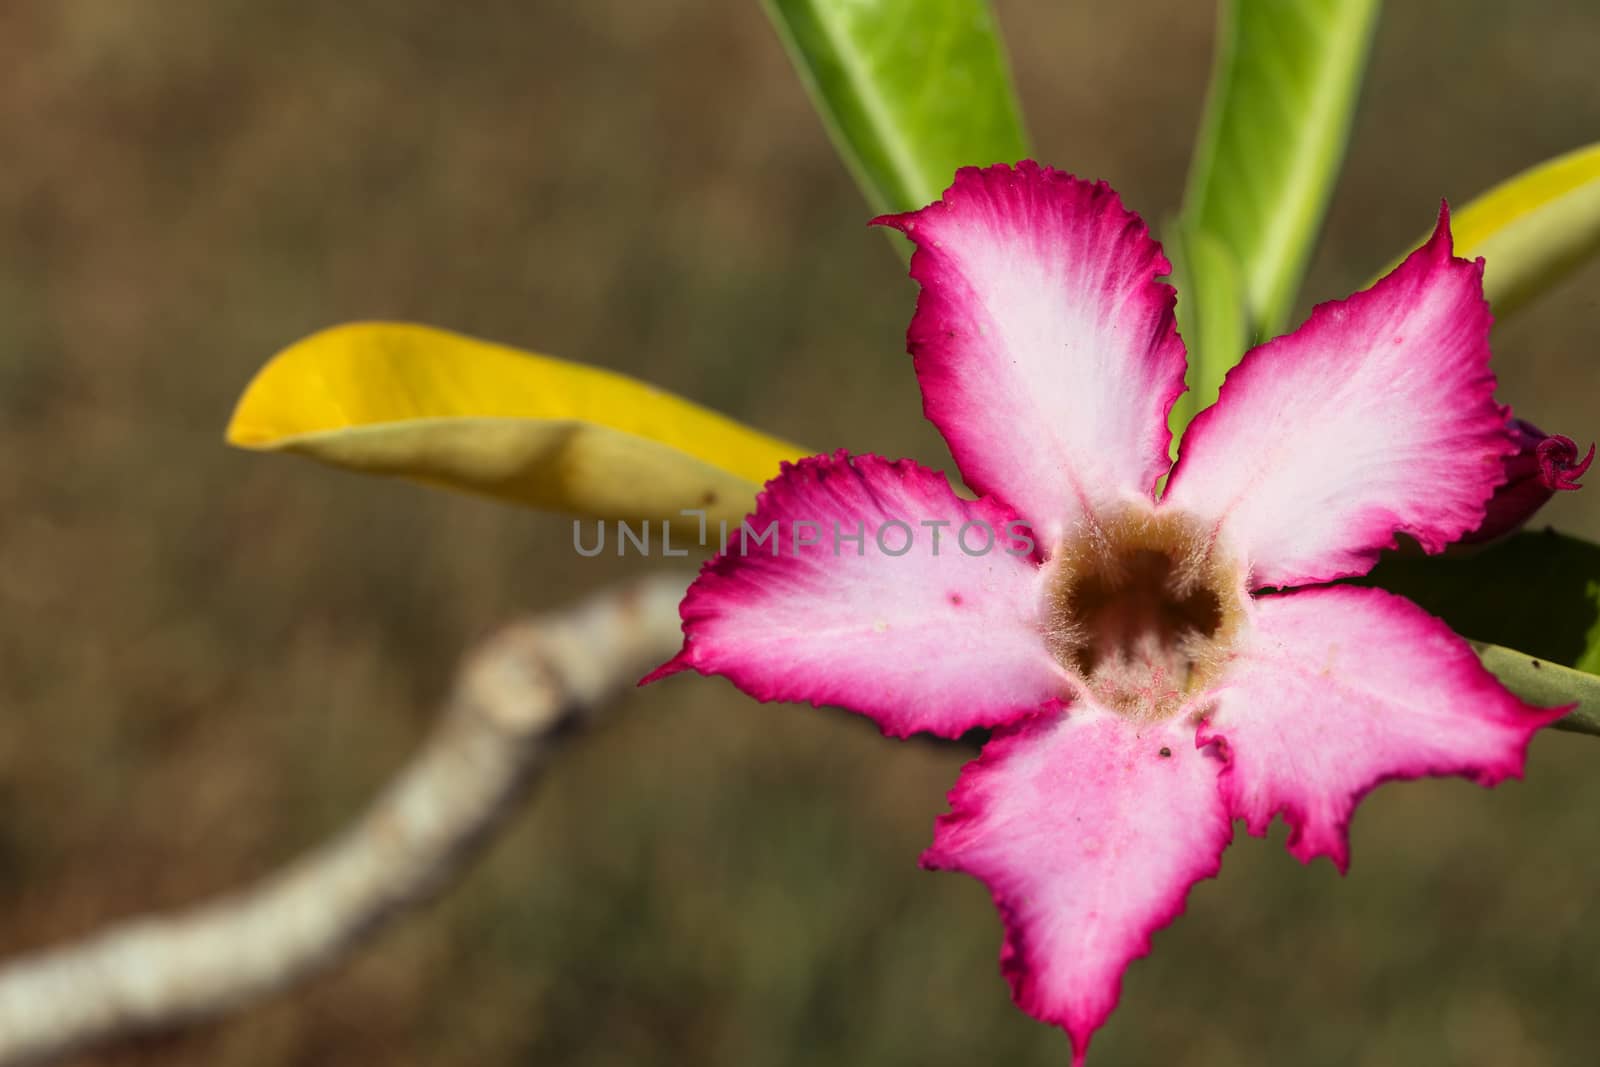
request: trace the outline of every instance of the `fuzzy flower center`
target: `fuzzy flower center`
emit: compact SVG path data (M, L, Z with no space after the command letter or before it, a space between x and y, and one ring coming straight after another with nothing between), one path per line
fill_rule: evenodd
M1131 718L1149 722L1172 716L1187 698L1217 676L1242 617L1242 588L1238 565L1218 552L1210 531L1189 515L1157 509L1133 508L1101 521L1060 548L1053 558L1047 609L1049 647L1059 662L1105 705Z

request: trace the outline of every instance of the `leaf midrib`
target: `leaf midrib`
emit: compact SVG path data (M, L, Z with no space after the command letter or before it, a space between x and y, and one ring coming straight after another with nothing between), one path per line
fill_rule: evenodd
M919 175L910 153L911 149L897 134L897 126L890 107L883 95L874 89L875 81L869 74L856 49L840 46L852 40L847 29L841 26L842 18L832 16L826 4L811 3L810 7L819 30L826 39L875 133L893 173L903 203L919 202L930 198L921 195ZM899 207L890 203L889 208Z

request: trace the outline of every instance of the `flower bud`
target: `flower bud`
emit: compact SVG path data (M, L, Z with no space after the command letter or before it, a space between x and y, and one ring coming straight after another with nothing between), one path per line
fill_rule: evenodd
M1479 544L1514 533L1558 491L1569 491L1581 488L1577 480L1586 472L1594 458L1596 449L1593 443L1580 461L1576 442L1565 436L1548 434L1524 420L1509 417L1507 427L1519 450L1503 460L1506 478L1489 501L1485 518L1479 528L1460 539L1461 544Z

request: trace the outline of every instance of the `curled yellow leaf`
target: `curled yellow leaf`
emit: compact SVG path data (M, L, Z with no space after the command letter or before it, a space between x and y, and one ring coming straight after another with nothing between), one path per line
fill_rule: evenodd
M779 462L806 454L805 450L627 376L418 325L391 323L353 323L318 332L273 356L244 391L227 430L227 441L245 449L295 453L350 470L406 478L547 510L634 522L679 518L683 509L703 509L708 520L735 523L751 510L760 485L778 472Z
M1497 318L1504 318L1560 280L1600 249L1600 146L1600 142L1545 162L1504 181L1452 213L1451 223L1456 254L1468 258L1482 256L1485 260L1485 291Z
M1485 290L1497 315L1506 315L1600 250L1600 143L1543 163L1499 185L1471 202L1452 218L1459 254L1485 257Z

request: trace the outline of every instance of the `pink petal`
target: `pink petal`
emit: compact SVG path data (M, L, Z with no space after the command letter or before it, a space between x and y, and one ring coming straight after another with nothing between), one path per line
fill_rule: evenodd
M1047 548L1084 513L1133 493L1149 497L1168 464L1167 411L1183 389L1184 349L1173 324L1174 290L1154 280L1172 267L1138 216L1126 210L1111 188L1026 161L1017 165L962 169L942 200L916 212L874 220L900 230L918 245L909 272L923 287L907 337L929 417L942 431L969 486L1007 501L1041 530Z
M681 604L686 644L680 654L645 681L688 668L724 676L754 698L840 705L867 715L892 737L923 731L952 738L976 726L1004 724L1066 693L1065 677L1040 636L1040 568L1021 542L1007 535L1014 516L995 501L958 499L943 476L907 460L892 462L869 454L852 458L842 451L789 464L765 489L747 526L755 536L777 522L779 553L750 541L741 556L738 534L730 536L729 551L707 564ZM864 533L862 547L842 539L835 554L834 533ZM813 533L799 523L816 523L820 544L794 548ZM985 527L995 535L991 549L981 553Z
M1488 498L1504 476L1501 459L1515 451L1494 398L1488 341L1491 317L1481 291L1482 263L1453 258L1447 213L1442 211L1434 237L1376 285L1341 302L1320 305L1297 332L1256 348L1228 375L1216 405L1199 414L1185 434L1166 496L1167 502L1219 521L1226 536L1247 559L1255 588L1313 583L1366 572L1403 531L1433 553L1482 523Z
M1410 601L1378 589L1337 586L1257 599L1252 628L1217 698L1216 710L1199 732L1203 741L1221 740L1230 760L1221 777L1223 795L1234 816L1245 819L1251 834L1263 835L1275 814L1282 813L1291 828L1289 851L1304 863L1325 854L1343 871L1348 863L1347 828L1355 806L1366 793L1384 781L1459 774L1487 786L1522 773L1526 747L1533 733L1568 709L1536 709L1510 694L1482 665L1465 641Z
M1151 934L1181 913L1190 885L1216 873L1232 828L1216 788L1219 762L1211 750L1196 749L1195 728L1180 721L1140 725L1095 707L1076 707L1064 714L1044 714L994 736L976 762L968 764L950 795L951 812L937 820L934 845L922 857L925 867L969 872L990 887L1007 929L1000 962L1019 1006L1033 1016L1064 1028L1073 1040L1076 1063L1081 1063L1092 1034L1116 1005L1126 965L1149 951Z

